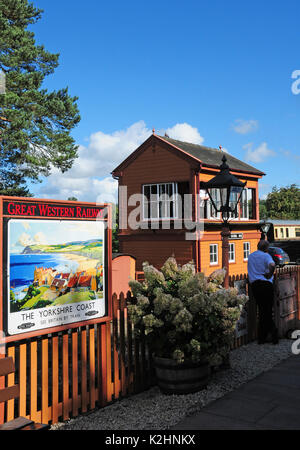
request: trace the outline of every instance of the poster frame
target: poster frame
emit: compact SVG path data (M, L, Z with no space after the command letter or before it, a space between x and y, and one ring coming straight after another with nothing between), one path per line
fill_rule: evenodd
M60 200L2 196L0 196L0 259L1 263L0 280L0 331L4 331L3 343L13 342L54 333L58 333L65 330L101 323L105 323L111 321L112 317L112 204L108 203L97 203L73 201L64 201ZM51 220L94 221L99 220L99 218L66 217L59 215L53 217L36 215L29 215L16 214L12 215L3 210L6 202L11 202L16 204L33 205L47 205L51 207L62 208L81 208L87 210L103 210L103 214L100 220L105 222L104 231L105 236L104 265L105 287L105 307L106 315L99 318L92 318L66 324L62 325L58 325L42 329L31 331L25 331L19 334L7 335L8 307L7 303L8 289L7 285L8 253L8 240L7 231L9 219L22 219Z

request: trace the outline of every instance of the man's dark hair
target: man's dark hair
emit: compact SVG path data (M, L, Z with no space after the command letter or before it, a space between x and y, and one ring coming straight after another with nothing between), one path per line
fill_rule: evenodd
M269 248L270 245L268 241L266 240L260 240L258 243L258 247L257 245L258 250L265 252L267 252Z

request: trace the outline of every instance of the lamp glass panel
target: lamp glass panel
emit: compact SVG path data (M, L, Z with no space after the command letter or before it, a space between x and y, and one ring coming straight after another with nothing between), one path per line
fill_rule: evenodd
M210 189L210 195L211 199L210 204L210 217L213 218L217 218L218 216L218 212L220 209L220 197L219 190L214 188L212 189Z
M218 189L220 193L221 206L224 207L226 206L227 202L228 195L227 190L228 192L227 188L220 188Z
M242 189L241 187L231 186L230 190L229 205L230 208L232 212L232 217L236 217L237 215L237 206Z

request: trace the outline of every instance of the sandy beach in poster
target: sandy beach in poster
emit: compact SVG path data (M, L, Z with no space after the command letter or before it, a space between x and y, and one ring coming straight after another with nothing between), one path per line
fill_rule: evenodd
M60 254L62 255L67 259L74 261L78 263L78 266L77 271L80 272L86 271L90 269L96 268L100 263L99 259L93 259L82 255L67 253L63 253L65 254Z

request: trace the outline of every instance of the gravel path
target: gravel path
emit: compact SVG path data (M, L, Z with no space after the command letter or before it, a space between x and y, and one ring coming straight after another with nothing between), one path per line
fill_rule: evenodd
M231 368L215 373L206 389L193 394L176 396L161 395L159 388L155 387L145 392L120 400L109 406L97 410L64 423L59 423L52 426L51 430L166 430L184 418L198 412L204 406L240 386L261 373L270 369L283 360L292 355L291 348L292 340L282 339L278 345L267 344L263 345L252 343L234 350L230 353Z

